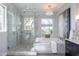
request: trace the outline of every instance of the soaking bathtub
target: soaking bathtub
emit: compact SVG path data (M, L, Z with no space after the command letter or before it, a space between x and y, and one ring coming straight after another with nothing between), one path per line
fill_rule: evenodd
M33 48L32 47L31 51L34 51L38 53L57 53L57 42L52 40L53 39L47 38L36 38L35 43L34 41Z

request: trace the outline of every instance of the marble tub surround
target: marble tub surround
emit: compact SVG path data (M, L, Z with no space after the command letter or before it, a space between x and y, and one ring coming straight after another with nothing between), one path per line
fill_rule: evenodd
M61 42L59 43L64 43L66 41L64 39L60 40L60 38L36 38L34 43L37 43L42 42L40 43L45 42L43 43L48 42L54 41L58 43Z
M35 43L34 41L33 48L32 47L31 51L36 51L38 53L63 53L64 55L65 51L65 44L64 46L65 42L66 41L63 41L57 38L36 38Z
M36 38L35 42L33 43L45 43L50 42L51 39L49 38Z
M32 49L30 50L38 53L51 53L51 51L50 44L48 43L35 43Z
M53 53L57 53L57 43L55 41L51 41L51 52Z

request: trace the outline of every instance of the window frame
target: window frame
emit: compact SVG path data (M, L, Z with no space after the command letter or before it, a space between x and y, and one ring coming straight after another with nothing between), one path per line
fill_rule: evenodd
M7 7L5 5L1 4L0 4L0 6L4 8L4 10L3 21L1 22L3 22L1 27L3 28L1 30L0 28L0 32L7 32Z
M30 25L30 26L27 24L23 23L25 24L24 25L24 30L29 31L33 29L30 29L28 29L26 28L26 24L27 25L27 27L30 27L31 25L31 28L32 28L32 24L33 24L34 27L33 21L34 23L34 18L32 17L28 17L23 19L25 20L23 21L25 22L26 20L25 19L32 19L33 20L31 24ZM27 21L30 22L28 20Z

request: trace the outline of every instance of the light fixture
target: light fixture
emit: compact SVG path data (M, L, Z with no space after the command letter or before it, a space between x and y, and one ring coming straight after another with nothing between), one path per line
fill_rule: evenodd
M43 12L44 10L45 14L51 16L49 15L53 15L52 9L53 11L53 5L51 4L45 4L43 7Z
M76 15L76 21L79 21L79 15Z
M53 12L49 11L51 12L46 12L45 14L50 16L53 15Z

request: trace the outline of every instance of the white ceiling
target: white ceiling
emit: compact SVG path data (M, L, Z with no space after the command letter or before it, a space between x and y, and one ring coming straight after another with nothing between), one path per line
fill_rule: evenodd
M15 4L17 8L21 11L22 15L29 15L40 14L44 14L42 7L42 6L46 4L47 3L14 3L14 6ZM54 7L53 10L54 13L61 7L65 4L61 3L52 3L53 7Z

